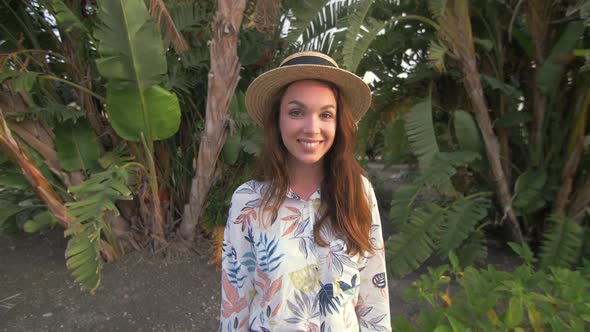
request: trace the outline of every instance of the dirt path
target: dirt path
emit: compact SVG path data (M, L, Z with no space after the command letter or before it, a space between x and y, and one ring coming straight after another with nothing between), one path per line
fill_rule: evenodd
M0 251L1 255L0 274L2 281L0 285L0 331L216 331L219 299L219 275L212 267L207 265L208 258L194 254L185 254L178 258L164 258L145 253L133 252L125 256L122 261L105 266L102 285L94 296L80 290L66 270L64 255L66 242L60 229L48 233L12 238L0 238Z

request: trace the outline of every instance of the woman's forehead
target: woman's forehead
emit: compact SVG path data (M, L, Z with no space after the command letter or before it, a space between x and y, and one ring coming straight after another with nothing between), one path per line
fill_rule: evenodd
M303 80L292 83L287 87L282 96L283 102L285 97L308 98L316 98L331 99L336 100L336 94L337 92L333 86L328 83L317 80Z

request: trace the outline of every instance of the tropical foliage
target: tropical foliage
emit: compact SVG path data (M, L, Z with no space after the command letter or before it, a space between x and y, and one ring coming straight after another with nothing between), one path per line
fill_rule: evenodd
M588 111L590 107L588 39L590 1L462 1L348 0L338 1L260 0L256 1L122 0L0 0L0 149L0 230L8 231L18 225L31 232L60 224L71 237L67 260L77 279L93 290L101 279L88 271L99 271L101 259L113 260L127 248L159 250L180 239L190 242L200 226L220 237L232 190L249 177L262 135L245 114L243 94L251 80L295 50L319 50L334 56L342 66L362 76L373 77L374 104L359 126L357 153L361 162L378 159L387 166L399 163L417 163L420 173L411 185L400 189L393 198L390 215L397 231L387 245L389 265L395 275L403 275L419 266L435 252L444 257L454 249L465 265L486 255L486 231L502 225L514 240L531 243L544 267L577 265L590 246L587 210L590 202Z
M168 7L161 1L151 1L148 6L141 0L117 1L6 1L0 3L3 14L0 23L3 33L1 48L1 148L8 158L2 160L2 206L7 208L0 219L4 229L24 219L24 230L35 231L60 223L70 239L66 252L67 264L73 275L86 288L94 290L99 286L101 262L114 260L128 247L164 248L173 236L188 192L171 190L176 180L186 188L192 176L191 166L205 111L204 102L195 96L206 95L206 85L201 82L207 75L209 55L200 48L211 38L209 23L215 8L212 3L189 1L175 2Z
M477 269L473 267L462 269L456 256L451 251L450 258L451 266L443 265L436 268L429 268L428 273L406 290L406 299L419 301L423 306L414 324L403 317L394 318L394 329L405 331L504 331L508 330L521 331L584 331L590 327L589 311L590 293L587 271L576 271L554 266L546 270L536 270L533 266L533 256L529 248L511 243L514 249L525 261L511 273L497 270L491 265L486 269ZM455 283L459 287L452 288L451 283Z
M398 230L388 244L389 265L394 275L403 275L415 269L437 250L442 257L451 249L472 256L464 264L483 257L486 252L485 231L502 226L508 230L508 238L529 243L540 253L540 266L573 266L580 263L587 243L589 194L588 189L588 114L590 98L587 50L590 1L576 1L558 4L541 1L518 2L458 1L398 2L376 1L366 15L378 18L384 13L391 15L390 24L374 37L358 66L357 73L362 74L369 69L376 76L374 109L360 124L359 153L366 153L369 158L382 158L386 165L416 160L421 174L412 185L401 189L393 196L391 217ZM427 202L419 198L427 194ZM433 190L439 194L428 195Z

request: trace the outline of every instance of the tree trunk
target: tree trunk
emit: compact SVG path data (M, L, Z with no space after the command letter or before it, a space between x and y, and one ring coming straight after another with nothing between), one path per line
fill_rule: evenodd
M565 210L571 194L572 192L574 181L579 163L583 152L583 137L580 137L574 150L569 155L565 164L564 164L560 181L561 184L554 203L553 212L556 216L564 217L566 214Z
M535 81L538 76L545 59L545 51L546 37L548 33L551 14L552 2L544 0L531 0L526 2L525 10L526 10L527 23L532 39L534 57L536 64L534 75ZM533 89L533 120L531 126L531 148L533 165L537 165L541 160L543 152L543 128L547 102L546 97L540 89L535 84Z
M180 234L184 239L192 242L195 230L204 207L206 196L211 186L216 163L226 138L226 124L229 105L233 97L239 78L240 65L237 52L238 42L238 33L240 29L247 0L217 0L217 10L214 25L214 37L209 46L210 50L211 67L208 77L208 91L204 132L202 136L196 162L196 175L192 180L188 204L184 205L183 218L180 227Z
M590 172L582 180L578 185L575 196L569 206L567 216L581 223L585 211L590 204Z
M500 152L498 148L498 139L493 129L480 79L480 74L477 68L469 11L468 2L464 0L456 0L447 2L447 11L441 21L440 37L449 47L449 55L457 60L463 74L465 87L471 102L476 121L483 137L486 153L496 187L496 193L504 212L503 220L507 218L515 239L524 242L523 236L516 216L511 204L511 194L510 187L507 181L500 158Z

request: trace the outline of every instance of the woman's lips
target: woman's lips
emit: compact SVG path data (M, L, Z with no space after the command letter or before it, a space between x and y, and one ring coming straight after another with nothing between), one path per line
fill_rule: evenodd
M324 141L314 140L307 140L299 139L298 142L307 150L313 151L314 150Z

